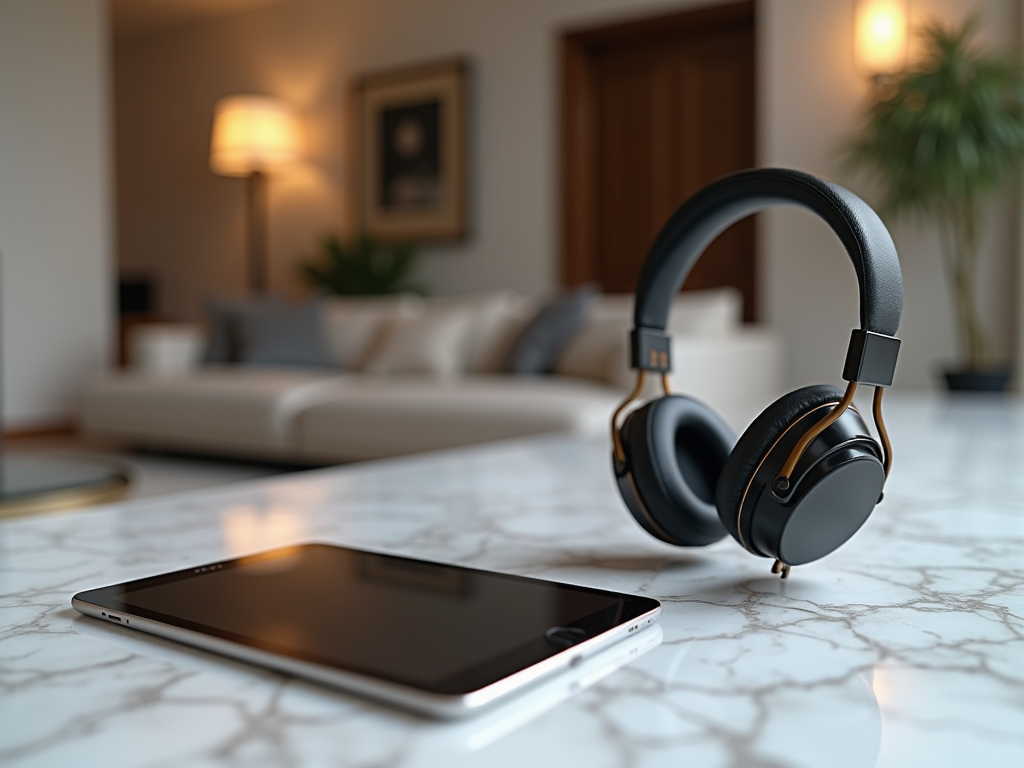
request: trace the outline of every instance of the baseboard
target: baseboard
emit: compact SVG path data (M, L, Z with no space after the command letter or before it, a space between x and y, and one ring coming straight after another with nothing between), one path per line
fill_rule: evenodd
M57 437L75 437L78 433L77 426L72 422L60 422L49 425L30 428L17 428L3 431L3 441L13 441Z

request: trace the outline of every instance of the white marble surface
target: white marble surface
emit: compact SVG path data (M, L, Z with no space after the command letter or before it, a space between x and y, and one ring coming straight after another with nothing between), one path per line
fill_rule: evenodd
M887 403L897 460L885 500L862 531L834 556L795 570L788 583L769 576L769 561L751 557L728 539L704 550L678 550L649 539L630 519L613 492L606 444L549 438L299 475L0 524L0 766L570 766L954 766L1024 767L1024 407L1016 403L904 399ZM553 708L506 713L455 725L436 724L334 691L79 617L68 602L78 590L224 558L232 554L303 539L324 540L652 595L664 602L663 643L573 696L552 693Z

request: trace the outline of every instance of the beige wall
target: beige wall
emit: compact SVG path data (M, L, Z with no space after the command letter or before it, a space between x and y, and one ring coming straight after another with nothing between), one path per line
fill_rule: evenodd
M110 70L107 21L104 0L3 0L0 4L0 247L2 278L3 425L17 429L54 425L72 417L75 394L85 377L107 366L112 336L112 279L109 88Z
M464 245L427 251L421 277L436 293L457 293L501 286L527 291L553 287L558 281L557 111L558 35L561 30L706 3L626 0L461 0L345 2L338 0L297 0L221 22L121 47L116 54L119 243L122 266L158 272L167 310L181 317L200 317L204 296L243 291L242 181L214 176L205 166L213 103L219 96L247 91L288 97L303 110L310 141L310 161L271 182L271 253L274 286L295 290L294 263L312 252L320 233L351 228L347 185L352 163L345 150L350 119L346 95L353 76L362 72L456 54L466 55L474 62L472 211L473 237ZM868 91L851 64L853 0L761 0L758 6L759 66L759 163L790 166L839 179L834 150ZM857 323L853 270L824 226L805 213L787 210L764 215L760 231L765 318L785 334L791 382L837 381L850 329ZM955 355L948 301L931 237L909 226L893 231L904 260L907 300L898 383L905 387L931 386L936 364ZM1011 43L1017 0L915 0L915 14L957 17L976 4L985 9L985 36L999 43ZM1010 281L988 278L985 303L1002 350L1009 351ZM1010 258L1011 219L1005 210L993 222L986 248L995 264Z

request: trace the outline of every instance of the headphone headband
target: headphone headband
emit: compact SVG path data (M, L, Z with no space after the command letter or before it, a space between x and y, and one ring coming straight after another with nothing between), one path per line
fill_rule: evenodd
M891 384L900 341L892 338L898 329L903 303L902 277L896 249L888 232L876 213L861 199L844 188L805 173L783 169L752 169L729 175L705 187L680 206L658 234L643 265L636 292L635 328L632 334L632 366L662 372L670 369L668 338L665 334L672 302L690 270L707 246L731 224L765 208L778 205L797 205L809 209L823 219L839 237L853 263L860 289L860 329L853 332L843 378L883 386Z

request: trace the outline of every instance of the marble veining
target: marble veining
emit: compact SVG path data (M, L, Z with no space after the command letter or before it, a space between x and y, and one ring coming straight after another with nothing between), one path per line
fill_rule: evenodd
M902 398L886 404L897 459L885 500L855 539L829 558L795 570L786 583L769 574L770 561L750 557L729 539L702 550L679 550L648 538L625 512L612 487L606 442L550 437L295 475L0 524L0 766L590 766L814 767L821 766L1024 766L1024 434L1024 405L1014 401ZM435 723L326 688L81 617L70 608L70 596L80 590L301 540L323 540L639 593L663 600L662 641L572 696L564 691L522 707L455 724Z

